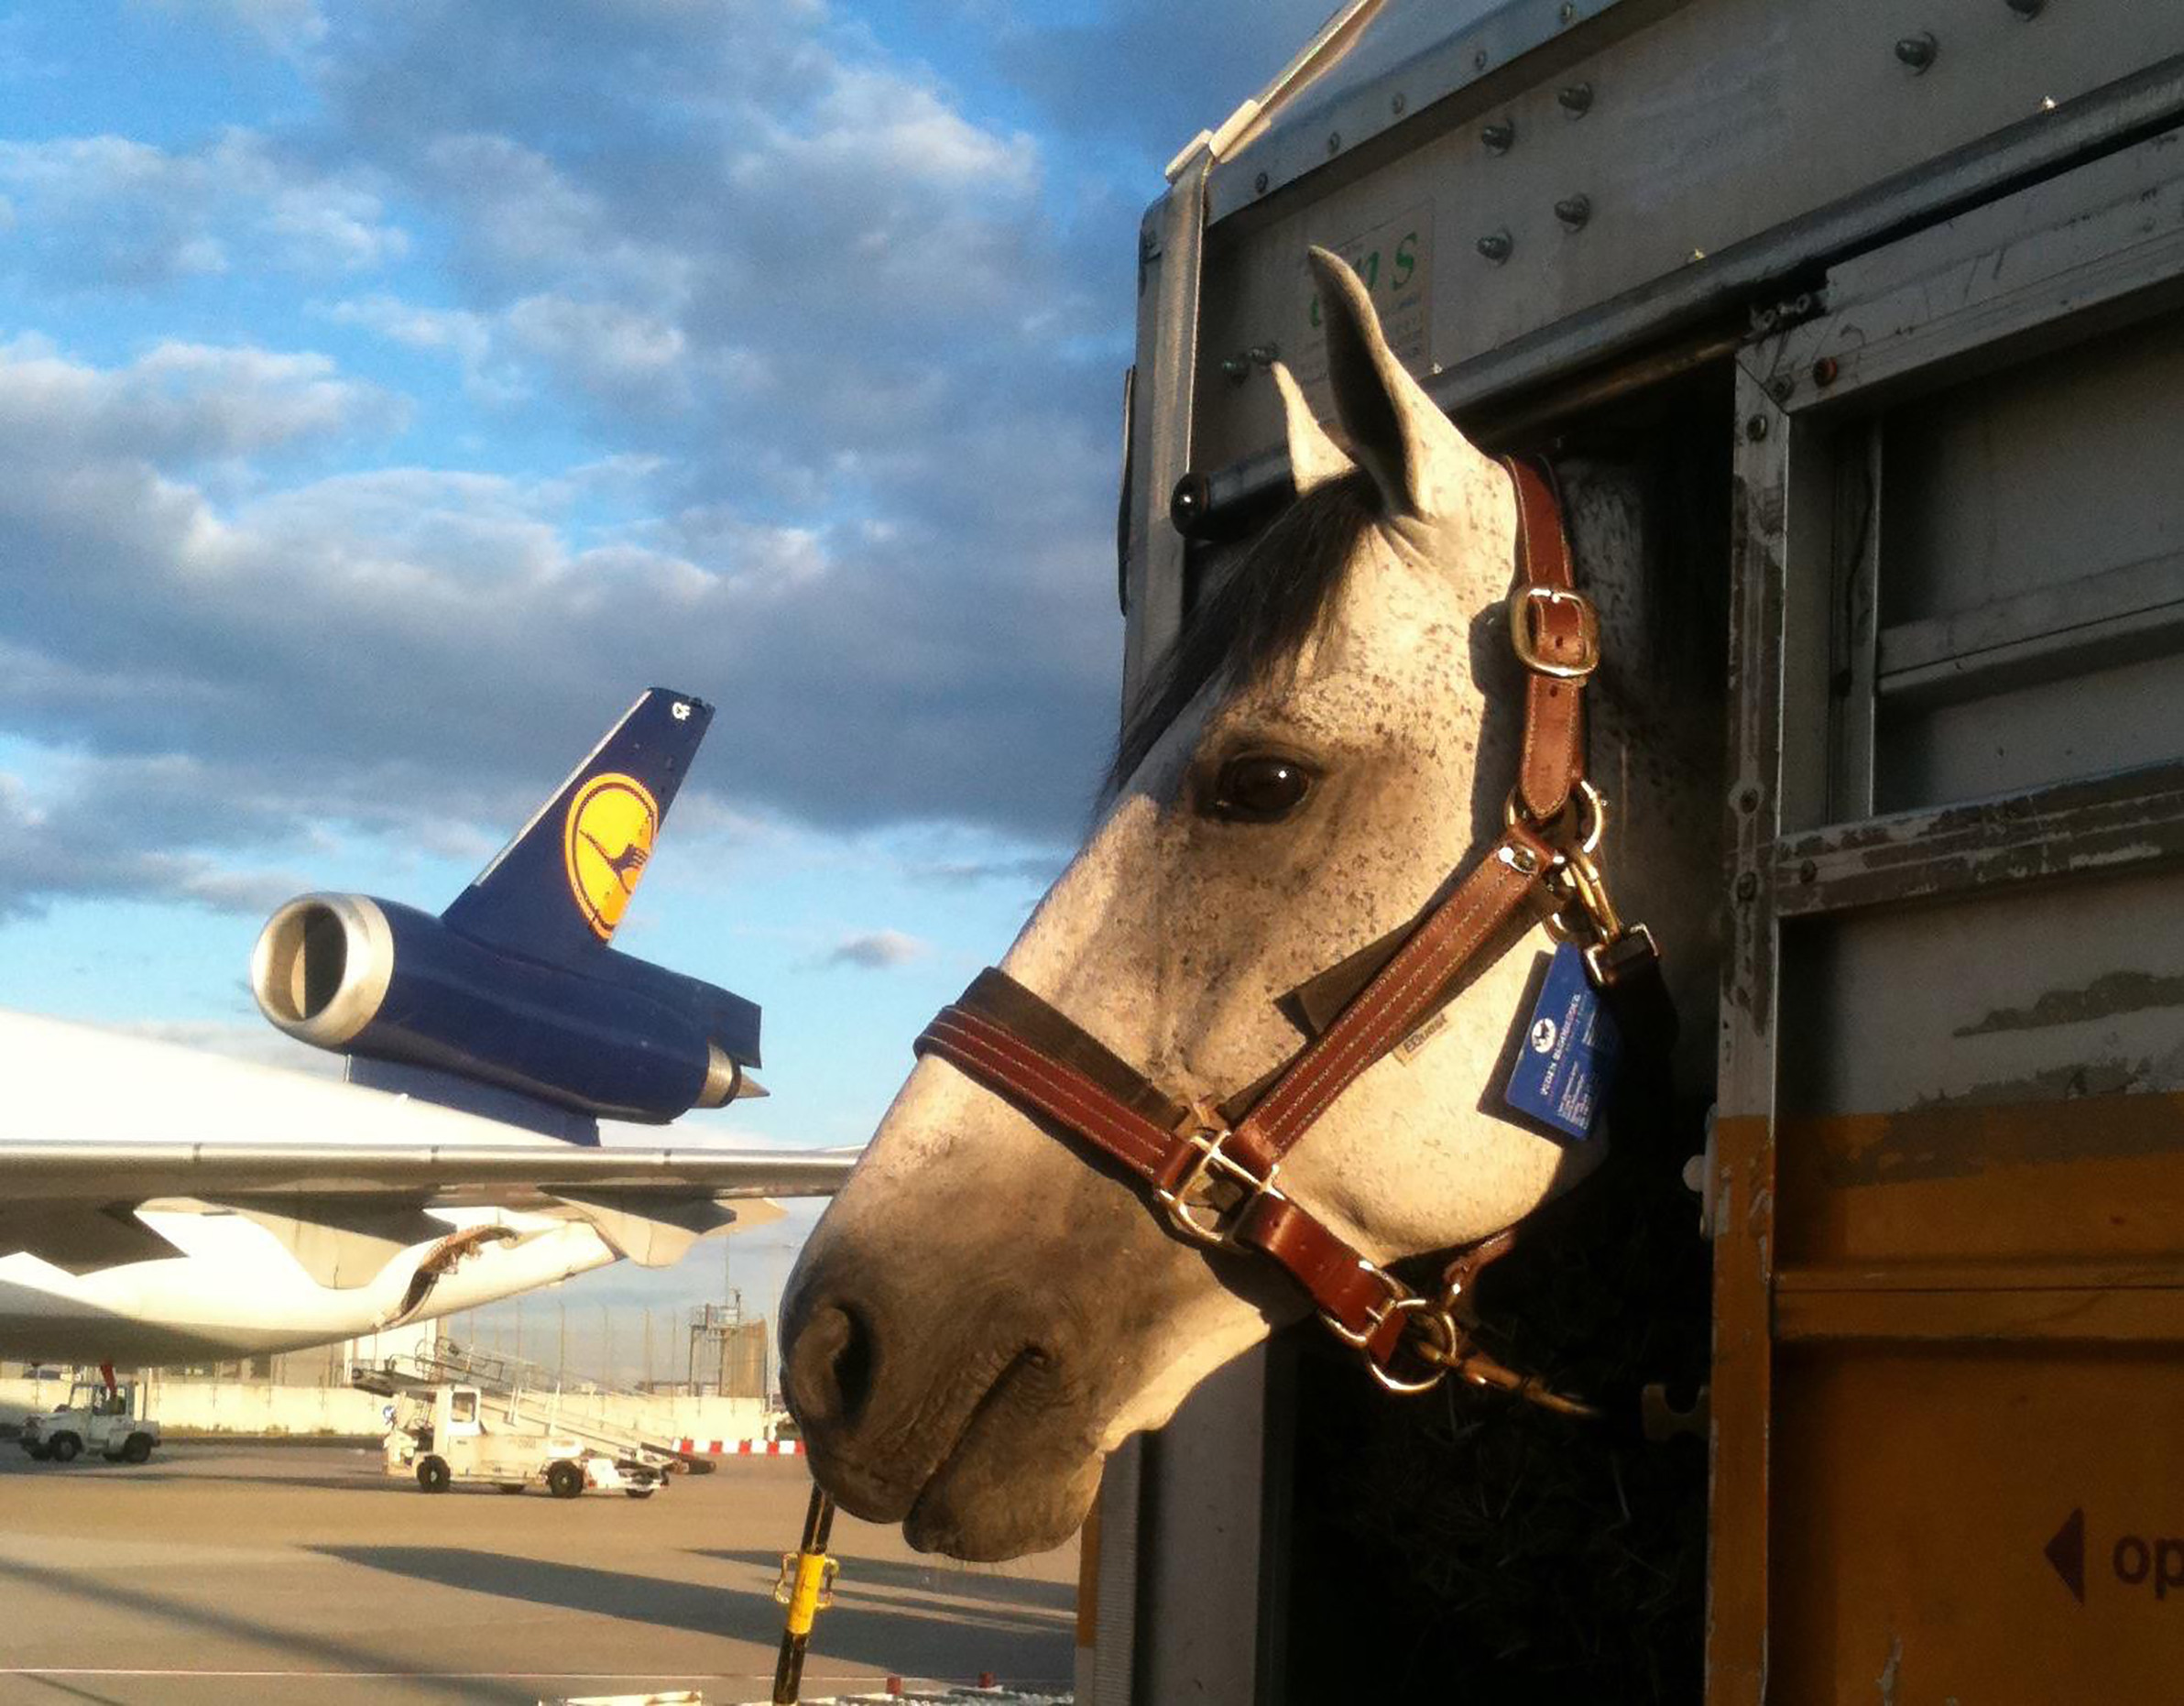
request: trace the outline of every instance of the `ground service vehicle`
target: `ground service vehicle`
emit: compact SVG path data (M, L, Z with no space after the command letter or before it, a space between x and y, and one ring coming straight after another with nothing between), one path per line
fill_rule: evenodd
M2116 1701L2169 1698L2184 1661L2184 9L2113 0L1390 0L1345 7L1263 100L1184 151L1144 224L1125 492L1126 690L1144 675L1235 539L1290 492L1272 359L1311 386L1325 373L1305 251L1331 246L1364 275L1400 355L1482 444L1552 455L1573 498L1602 478L1637 492L1660 568L1713 598L1724 693L1722 839L1693 853L1691 880L1718 887L1724 948L1719 1031L1718 1127L1702 1169L1713 1258L1709 1455L1692 1471L1705 1515L1705 1600L1679 1612L1708 1706L1844 1700ZM1317 1514L1361 1496L1357 1459L1311 1443L1327 1374L1281 1343L1206 1384L1168 1428L1111 1463L1087 1563L1080 1701L1312 1701L1298 1642L1344 1622L1358 1697L1392 1682L1405 1646L1319 1571Z
M412 1474L425 1493L442 1493L461 1482L488 1483L511 1493L540 1485L558 1498L575 1498L588 1490L620 1491L632 1499L648 1498L665 1482L665 1468L633 1458L619 1459L595 1449L579 1439L492 1423L483 1393L475 1386L449 1383L398 1397L395 1422L384 1441L385 1464L389 1475Z
M140 1463L147 1461L161 1438L158 1422L140 1413L140 1386L136 1381L110 1384L102 1379L79 1378L72 1383L68 1401L49 1414L27 1416L18 1441L32 1459L68 1463L87 1450L103 1456L109 1461Z

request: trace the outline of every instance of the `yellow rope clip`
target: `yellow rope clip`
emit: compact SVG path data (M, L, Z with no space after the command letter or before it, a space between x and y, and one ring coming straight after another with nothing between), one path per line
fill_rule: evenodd
M792 1552L782 1554L781 1574L774 1589L775 1602L787 1607L786 1631L792 1635L809 1635L818 1612L833 1604L833 1584L839 1567L837 1559L822 1552Z

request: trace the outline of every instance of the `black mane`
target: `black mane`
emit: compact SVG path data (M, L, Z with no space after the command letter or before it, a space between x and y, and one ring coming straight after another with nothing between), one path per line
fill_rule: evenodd
M1191 612L1181 633L1127 711L1102 793L1110 797L1128 781L1172 722L1210 680L1220 680L1230 694L1266 679L1293 661L1321 621L1359 549L1366 529L1380 517L1377 492L1367 476L1355 472L1317 487L1287 508L1254 541L1214 591Z

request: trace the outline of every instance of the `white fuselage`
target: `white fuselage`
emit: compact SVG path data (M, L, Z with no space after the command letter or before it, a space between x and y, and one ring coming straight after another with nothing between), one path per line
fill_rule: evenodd
M487 1208L431 1211L450 1235L468 1227L503 1226L516 1237L478 1241L451 1259L445 1239L433 1235L392 1253L359 1284L321 1285L272 1230L232 1209L181 1197L114 1205L105 1212L136 1218L180 1252L72 1273L32 1253L0 1255L0 1357L150 1365L252 1354L333 1342L396 1323L432 1318L530 1290L619 1259L589 1221ZM477 1117L378 1091L30 1015L0 1012L0 1134L13 1141L400 1144L537 1143L551 1153L554 1143ZM418 1267L437 1257L445 1267L419 1296Z

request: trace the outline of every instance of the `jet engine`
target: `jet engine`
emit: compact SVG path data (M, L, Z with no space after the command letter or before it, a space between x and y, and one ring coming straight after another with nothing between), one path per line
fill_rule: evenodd
M759 1090L743 1067L758 1064L759 1009L738 995L596 945L578 969L524 955L472 936L418 909L367 896L316 892L292 900L271 915L254 949L249 981L261 1010L277 1027L304 1042L357 1057L431 1069L593 1117L664 1124L694 1107L712 1108Z

